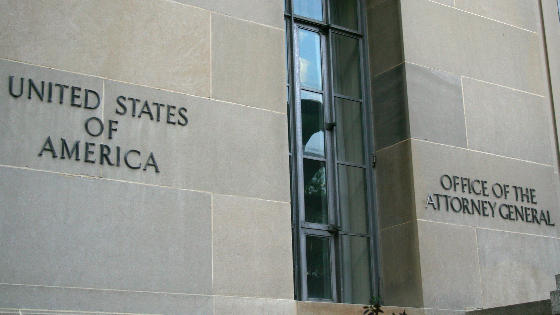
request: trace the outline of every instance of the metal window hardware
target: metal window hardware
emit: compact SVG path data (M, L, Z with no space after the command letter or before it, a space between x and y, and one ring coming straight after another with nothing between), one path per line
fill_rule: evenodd
M376 157L376 153L372 153L372 168L375 168L376 166L376 161L377 163Z
M328 231L334 233L334 232L338 232L341 231L341 227L337 225L331 224L329 224L327 228Z
M335 126L336 126L336 122L329 122L331 123L326 123L325 128L325 130L330 131L332 131Z

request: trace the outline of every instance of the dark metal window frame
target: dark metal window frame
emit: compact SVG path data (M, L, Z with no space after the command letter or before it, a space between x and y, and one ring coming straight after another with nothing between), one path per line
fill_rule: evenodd
M292 226L294 245L294 276L295 300L301 300L331 302L345 302L341 290L342 286L341 257L340 252L342 235L359 236L367 237L369 241L371 293L379 297L379 248L377 234L377 219L374 192L375 183L372 162L374 149L368 66L367 52L366 8L363 0L358 0L358 30L353 30L293 14L292 0L286 0L286 45L288 76L287 80L288 98L288 120L290 128L290 151L292 206ZM325 159L305 156L305 159L322 161L326 162L327 194L329 218L334 218L334 222L329 221L328 228L321 224L305 222L304 213L299 209L304 209L303 160L302 139L302 120L300 90L304 90L322 94L325 111L324 122L332 122L335 115L334 103L335 97L361 103L364 150L364 165L338 161L334 152L336 137L325 135ZM340 219L335 211L339 207L337 198L339 186L337 172L338 165L355 166L366 170L366 192L368 208L368 235L343 232L338 230ZM333 62L332 48L328 46L332 43L333 33L359 39L362 99L357 99L333 93ZM332 300L313 299L307 296L306 261L306 235L330 237L331 280ZM304 29L321 34L321 54L323 90L319 91L307 88L301 89L299 81L299 65L295 57L300 55L296 28ZM329 0L323 0L323 21L329 21L330 11Z

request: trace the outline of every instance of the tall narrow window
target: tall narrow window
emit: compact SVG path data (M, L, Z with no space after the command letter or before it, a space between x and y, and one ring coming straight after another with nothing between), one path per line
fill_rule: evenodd
M353 303L367 303L374 291L373 236L373 210L371 155L370 115L368 110L364 52L364 25L362 17L364 6L362 0L286 0L286 19L288 108L290 131L290 156L292 175L292 192L296 294L296 299Z

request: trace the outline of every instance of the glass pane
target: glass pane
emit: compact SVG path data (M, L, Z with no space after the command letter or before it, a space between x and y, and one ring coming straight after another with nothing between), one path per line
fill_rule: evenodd
M342 165L338 165L339 189L339 204L342 227L343 231L358 233L367 233L367 205L366 192L365 169L361 168Z
M331 22L334 24L351 29L356 30L358 29L357 0L331 0Z
M361 98L361 77L359 64L360 62L359 45L359 41L356 39L341 35L333 34L333 55L334 77L333 77L335 93L356 98Z
M322 94L305 91L301 91L302 130L302 135L303 151L306 156L320 157L325 158L324 138L323 103L323 98Z
M369 251L368 238L354 236L342 235L342 244L343 248L342 255L343 291L343 302L354 304L368 304L372 294L371 292Z
M301 29L299 29L299 34L300 74L299 72L301 86L318 90L322 90L321 61L320 37L317 33Z
M337 148L338 160L359 164L364 164L363 140L362 117L361 103L343 99L335 98L336 119L337 125L336 129L337 143Z
M322 0L294 0L293 2L294 14L306 17L313 19L322 21L323 17Z
M309 298L331 299L331 280L330 261L329 238L325 237L320 237L307 235L306 240L307 277L308 295Z
M328 220L327 195L325 162L306 159L303 160L304 182L304 193L305 215L305 222L327 224Z

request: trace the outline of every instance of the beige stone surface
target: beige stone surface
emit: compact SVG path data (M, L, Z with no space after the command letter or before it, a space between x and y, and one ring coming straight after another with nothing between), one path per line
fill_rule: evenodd
M280 0L271 1L269 0L248 0L242 1L220 0L209 1L203 0L172 0L172 1L186 4L216 12L233 17L262 24L273 27L283 29L284 25L283 15L284 13L284 1Z
M341 304L333 303L309 302L297 302L297 315L350 315L363 314L364 310L364 305ZM425 315L424 309L413 308L409 307L382 306L383 314L390 314L394 313L397 314L404 311L409 315Z
M430 222L418 221L418 232L422 278L422 285L425 307L438 309L459 310L473 309L482 307L480 275L478 263L476 228Z
M284 44L285 32L281 29L275 29L218 14L212 14L212 98L275 111L283 113L287 111L286 101L285 74L285 48Z
M546 43L548 65L547 74L550 76L551 94L547 95L547 106L553 107L555 116L556 122L560 122L560 71L556 71L556 69L560 69L560 41L557 39L560 38L560 29L558 26L559 21L558 8L558 3L554 0L541 0L542 8L543 18L542 22L545 34L541 34ZM556 133L559 134L558 123L556 125ZM557 168L555 172L559 172ZM552 106L550 104L552 99Z
M545 98L538 96L466 78L463 78L463 85L468 141L468 147L475 150L549 165L553 165L553 144L550 137L552 131L551 120L551 113Z
M415 221L388 228L379 231L380 243L380 263L382 283L381 288L383 303L389 305L396 305L420 308L424 306L423 295L423 287L421 271L421 260L419 249L419 241L418 228Z
M535 32L540 32L540 20L537 1L517 0L494 0L490 1L482 0L455 0L455 6L459 9L463 10L489 18L518 27L526 29Z
M410 123L410 134L412 138L467 148L467 135L465 125L465 112L463 104L463 90L460 77L452 74L412 64L406 63L406 86L408 115Z
M479 252L481 272L483 308L490 308L500 306L550 299L550 292L556 288L555 275L560 273L560 263L555 255L560 251L560 239L540 236L489 230L477 229L477 235L479 242Z
M103 168L103 176L108 178L227 194L253 197L271 200L289 201L289 177L286 115L243 106L112 81L105 81L106 108L104 112L104 121L115 120L119 122L113 139L102 139L114 148L118 145L124 148L139 150L142 155L131 158L134 164L142 162L142 169L130 169L124 165ZM184 126L167 123L167 106L161 107L161 121L157 122L157 111L152 102L175 106L175 116L170 116L172 122L184 121L179 114L179 107L185 107L188 124ZM149 152L154 152L160 171L156 173L153 167L143 170ZM126 96L127 113L123 115L117 114L124 111L117 101L118 96ZM139 117L140 111L147 100L152 111L153 120L145 113ZM139 99L136 116L132 117L133 105L129 98Z
M0 96L2 100L0 107L2 114L0 118L0 165L4 165L94 176L101 176L100 164L85 163L85 142L95 142L96 138L88 135L84 127L85 121L92 116L101 116L103 104L103 81L98 78L86 76L8 61L0 59L0 73L1 81ZM100 105L95 109L84 109L86 89L93 90L100 96ZM76 161L77 153L74 153L72 159L68 159L68 153L62 160L62 138L66 139L70 151L77 140L81 141L79 156L80 161ZM88 93L88 107L95 107L97 99L93 93ZM43 150L49 136L53 146L54 152ZM23 94L18 97L11 96L9 86L9 76L14 76L12 93L16 95ZM30 79L44 96L42 101L30 84ZM80 98L74 97L74 104L81 104L82 106L72 106L72 87L76 87L73 92ZM62 99L60 97L60 87L55 84L66 85ZM52 149L48 143L46 149ZM52 86L51 94L48 86Z
M8 314L14 311L18 315L33 315L88 314L159 314L182 315L186 314L201 315L212 314L214 302L213 296L159 293L127 291L101 290L74 288L35 286L0 284L0 291L2 295L0 302L0 314L4 314L4 310L8 310Z
M120 290L198 294L210 294L212 269L210 194L167 188L74 176L68 176L47 172L0 167L0 227L0 238L2 242L0 249L0 283ZM7 300L19 305L13 307L24 307L26 299L23 295L8 300L3 291L0 307L8 306ZM45 305L37 308L54 309Z
M233 297L225 296L215 296L214 301L215 305L214 310L214 314L250 315L260 315L264 314L279 315L296 315L296 302L293 300L269 299L257 298Z
M410 138L410 127L407 103L405 64L401 64L393 68L372 78L372 109L374 121L374 133L376 150L380 150Z
M404 61L402 35L400 11L398 0L387 0L385 1L373 1L370 6L367 12L368 34L370 73L372 78L377 75L403 62Z
M412 159L410 141L404 141L390 147L377 151L376 179L377 187L378 217L379 225L381 229L387 228L396 225L409 222L416 219L414 192L414 184L412 168Z
M56 0L50 1L8 0L0 2L0 57L65 70L208 97L210 96L210 12L170 1L112 0L86 1Z
M401 1L405 61L452 73L461 76L465 76L533 93L543 95L545 87L542 74L540 47L541 42L538 34L507 25L446 6L424 0Z
M412 140L412 151L414 170L414 188L417 218L430 221L455 224L467 226L500 230L558 237L560 233L559 225L560 213L557 207L556 185L555 184L556 176L553 172L553 167L534 163L526 162L485 153L441 145L423 141ZM539 219L541 210L549 211L550 219L556 226L521 221L518 215L518 220L507 220L508 212L504 206L500 215L499 207L503 204L532 208L536 209ZM469 178L473 180L486 181L486 196L469 193L466 185L464 193L458 184L455 190L452 186L449 191L442 187L441 178L445 174L458 177ZM534 204L520 199L516 201L514 185L534 190ZM478 200L484 201L489 202L499 208L494 210L493 217L490 206L486 203L486 217L483 210L473 212L471 198L478 206ZM509 185L509 191L507 199L500 195L500 189L497 185L495 189L500 198L496 197L492 191L492 186L496 183L503 185ZM434 210L434 205L428 204L428 194L432 194L437 209L437 198L436 194L440 194L440 210ZM469 203L468 212L464 212L464 208L458 206L464 197ZM448 195L449 202L454 202L454 207L461 212L453 211L452 207L447 208L444 195ZM481 194L482 184L476 182L475 189ZM512 215L515 216L515 210L512 206ZM453 197L461 200L451 201ZM533 214L528 214L531 219Z
M213 195L213 292L218 295L273 298L280 299L293 299L294 290L293 285L293 268L291 222L291 209L289 204L245 198L221 195Z

